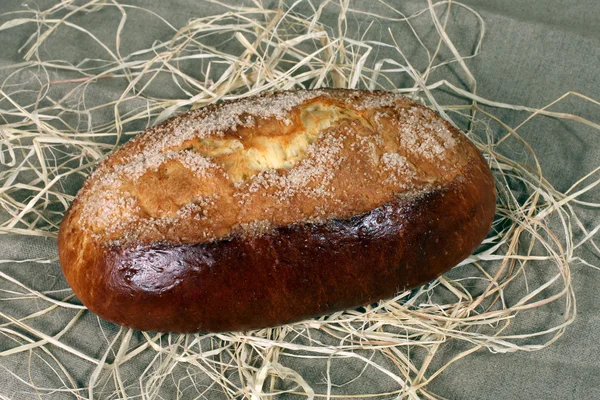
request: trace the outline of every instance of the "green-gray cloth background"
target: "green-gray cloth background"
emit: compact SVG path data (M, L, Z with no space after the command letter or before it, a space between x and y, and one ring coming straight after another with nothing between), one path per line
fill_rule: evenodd
M504 103L541 107L569 91L575 91L600 101L600 0L561 1L557 0L461 0L482 14L487 29L481 55L467 62L478 82L477 91L482 97ZM578 317L559 341L541 351L495 354L482 350L459 361L435 380L430 387L433 392L450 399L600 399L600 271L580 265L572 265L572 276L577 298ZM519 131L537 153L546 177L560 190L565 190L580 177L600 165L600 139L598 132L581 124L561 122L540 116ZM56 241L50 239L2 235L0 239L0 259L24 259L56 255ZM194 0L164 1L151 0L135 2L157 12L178 27L191 18L210 14L215 8L199 4ZM0 32L0 67L19 61L17 50L32 32L31 25ZM60 266L56 264L23 266L1 264L0 269L7 271L22 268L21 278L27 280L51 279L62 281ZM600 124L599 107L572 98L561 105L560 111L575 113ZM19 399L30 398L16 390L18 383L4 370L0 368L0 394L2 398ZM515 126L526 117L526 113L493 110L509 125ZM583 214L588 228L600 224L600 212L590 209ZM21 1L3 0L0 6L5 11L21 9ZM377 1L359 2L363 9L384 10ZM73 41L65 44L65 51L76 53L83 44ZM475 20L470 19L464 22L465 37L472 42L471 27ZM590 251L584 249L584 256L595 265L600 265L600 259ZM413 8L426 6L426 1L391 2L397 4L412 4ZM532 323L543 325L546 319L542 313ZM324 15L324 20L330 19L332 25L337 24L336 15ZM0 337L0 350L11 346ZM50 3L30 1L29 6L46 5ZM597 190L587 198L600 200ZM96 16L99 29L103 26L102 17ZM83 343L84 348L93 349L94 343ZM455 35L454 40L460 43L460 36ZM85 337L69 339L87 341ZM37 382L43 382L44 377L37 377ZM459 28L462 21L453 21ZM0 24L9 17L0 18ZM265 7L271 2L264 0Z

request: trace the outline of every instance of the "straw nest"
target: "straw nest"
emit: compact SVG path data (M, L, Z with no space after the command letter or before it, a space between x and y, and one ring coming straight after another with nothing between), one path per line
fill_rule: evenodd
M575 319L576 309L570 266L576 263L590 265L577 254L582 245L599 255L600 251L592 239L600 227L591 228L579 217L578 210L600 205L580 198L600 183L599 166L561 193L545 179L535 153L518 132L532 119L548 116L561 120L573 120L599 130L600 125L576 115L553 110L568 97L596 105L600 103L577 93L568 93L540 109L496 102L477 95L477 78L469 70L469 60L479 54L486 26L476 11L457 2L428 0L417 10L377 1L380 16L346 0L321 2L298 1L267 10L256 0L244 6L209 2L211 14L176 27L155 12L119 2L62 0L45 10L28 9L4 15L0 36L17 29L30 33L16 62L2 68L0 91L0 233L55 238L62 215L85 177L107 153L136 133L183 110L276 89L335 87L392 90L418 99L464 130L485 156L495 174L499 196L494 227L478 251L446 275L426 285L374 305L292 325L257 331L202 335L156 334L123 329L96 319L74 297L63 279L46 279L46 275L61 276L56 256L2 260L1 333L0 365L19 391L54 398L253 398L438 398L427 385L456 361L482 349L493 352L534 351L553 343ZM472 26L469 47L458 41L452 25L458 17ZM519 126L508 126L494 111L528 113ZM559 311L541 327L527 322L547 306ZM66 43L79 42L78 54L71 54ZM98 31L99 19L115 28ZM26 367L14 367L26 358Z

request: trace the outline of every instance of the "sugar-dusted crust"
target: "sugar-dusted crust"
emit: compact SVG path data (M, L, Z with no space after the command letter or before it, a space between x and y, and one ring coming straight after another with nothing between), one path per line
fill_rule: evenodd
M429 109L392 93L337 90L277 92L180 115L143 133L109 156L91 175L66 214L59 232L59 251L65 277L85 305L105 319L137 329L181 332L234 330L277 325L386 298L398 290L414 286L435 278L471 253L487 233L495 210L495 193L492 176L481 155L463 135Z

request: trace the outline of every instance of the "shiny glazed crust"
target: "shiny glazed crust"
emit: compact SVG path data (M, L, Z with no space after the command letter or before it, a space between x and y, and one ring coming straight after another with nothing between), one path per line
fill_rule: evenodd
M284 142L296 141L298 125L313 138L305 153L293 150L294 157L266 159L264 168L252 170L252 156L221 159L222 147L193 148L217 164L214 175L196 176L179 194L199 181L203 195L210 194L215 203L199 202L189 213L186 200L142 192L143 182L154 179L153 187L190 178L179 170L186 162L172 164L173 155L140 171L137 178L112 179L121 164L135 165L130 155L146 151L152 137L167 136L184 122L220 112L218 107L208 108L196 114L185 114L146 132L109 157L88 180L66 214L59 232L59 254L64 274L76 294L89 309L109 321L142 330L184 332L209 332L250 329L279 325L358 306L393 296L397 291L413 287L436 278L473 252L488 232L495 210L494 180L482 156L466 138L446 122L436 125L441 119L428 110L403 97L374 92L327 90L306 96L310 91L284 94L301 97L300 101L286 103L283 114L258 116L244 127L228 125L218 140L239 140L244 151L251 148L259 133L276 124L277 151L288 151L279 132L293 133ZM305 180L311 192L296 192L282 200L277 188L262 183L261 203L252 201L254 183L270 177L263 173L276 173L287 178L315 157L313 149L343 131L343 152L336 156L345 162L328 182L332 193L315 192L316 182ZM384 133L383 138L407 134L402 121L407 111L418 116L415 124L425 126L417 136L432 134L429 127L443 127L436 140L444 147L425 140L388 143L377 138L380 148L356 136ZM113 212L112 217L130 221L118 226L90 216L94 198L114 189L121 207L99 208ZM305 119L299 117L310 106L318 123L327 118L323 128L310 133ZM406 171L384 173L386 159L391 159ZM360 142L373 151L362 159L355 145ZM360 181L359 171L366 176L357 189L347 182ZM131 196L134 205L122 201L120 196ZM187 135L182 142L188 146L194 136ZM265 222L264 209L273 210ZM371 158L374 165L359 168ZM243 129L256 129L246 137ZM236 194L224 194L223 186ZM196 199L197 191L187 197ZM203 188L212 185L212 193ZM288 213L290 204L298 204ZM327 209L327 202L336 204Z

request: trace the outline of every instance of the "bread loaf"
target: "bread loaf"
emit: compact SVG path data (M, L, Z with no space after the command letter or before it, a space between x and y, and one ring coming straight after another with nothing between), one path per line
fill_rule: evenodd
M252 329L288 323L378 301L436 278L473 252L488 232L496 208L493 177L481 154L468 139L430 109L394 93L341 90L308 90L271 93L216 105L180 115L142 133L108 156L87 179L60 225L58 246L63 273L77 296L92 311L106 320L141 330L181 332L208 332Z

